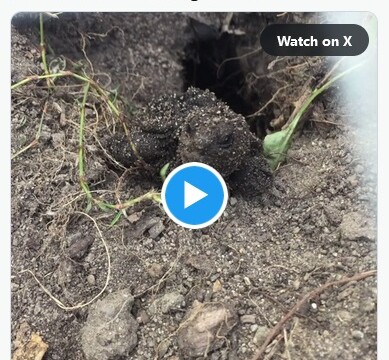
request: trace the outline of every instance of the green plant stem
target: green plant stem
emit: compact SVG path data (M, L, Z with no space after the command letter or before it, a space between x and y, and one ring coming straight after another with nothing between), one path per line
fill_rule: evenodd
M50 74L46 58L46 47L44 35L43 16L42 12L41 14L40 12L40 46L42 61L45 76ZM47 85L49 88L52 87L53 83L51 79L47 77L46 82L47 80Z
M16 153L11 157L11 160L15 159L17 157L32 147L38 144L39 143L39 139L41 135L41 132L44 118L47 111L47 101L46 101L43 109L39 125L33 141L24 147Z
M319 88L315 89L312 93L304 103L301 108L297 113L290 125L290 130L288 129L293 134L295 130L301 117L313 101L314 99L326 90L335 82L339 79L351 72L360 67L365 63L363 62L357 64L337 75L323 85Z
M51 79L55 80L56 78L67 77L72 77L83 82L89 83L107 103L110 108L116 116L120 116L120 112L113 102L109 99L108 92L101 88L96 82L89 78L80 75L70 71L61 71L55 74L35 75L26 78L16 83L11 86L11 90L17 89L17 88L27 84L33 81L36 81L44 79Z
M44 105L40 121L37 131L36 135L35 136L35 140L37 140L38 141L40 137L43 123L44 118L47 111L47 108L48 104L47 99Z
M109 98L109 93L98 85L96 82L89 78L69 71L63 71L53 74L36 75L30 76L12 85L10 90L14 90L31 82L46 79L54 79L64 77L72 77L84 83L83 97L80 108L79 139L78 165L79 171L80 185L88 200L88 208L90 208L92 202L104 209L108 209L120 211L135 205L146 200L151 200L158 203L161 203L161 194L158 192L151 191L136 198L128 200L123 203L117 204L113 204L94 198L85 179L85 155L84 142L85 124L86 120L85 115L85 110L90 88L92 88L96 91L98 95L102 97L111 110L116 116L120 116L120 112L113 102ZM38 143L42 127L43 117L46 111L46 105L34 140L11 158L14 158ZM113 225L119 220L120 216L118 215L114 217Z
M94 199L94 202L99 206L106 209L117 210L123 210L135 205L141 202L146 200L150 200L154 201L158 203L161 203L161 194L158 192L151 191L149 192L144 194L136 198L127 200L124 203L116 204L109 203L98 199Z
M152 200L159 203L161 202L161 197L160 193L156 192L149 192L145 194L138 197L137 198L128 200L122 204L115 205L116 207L116 209L124 209L133 206L138 203L145 200Z
M84 140L85 118L85 109L89 91L91 83L87 82L84 87L84 93L81 105L80 115L79 134L79 154L78 158L79 168L79 172L80 184L87 197L90 203L92 199L92 195L90 191L89 187L85 179L85 165L84 160L85 162L84 151Z
M365 60L340 73L329 80L319 87L312 91L311 95L305 100L288 126L280 131L267 135L264 140L263 144L264 148L264 152L268 159L270 166L275 169L285 160L287 152L290 146L294 134L301 118L316 97L318 96L330 87L335 82L346 75L365 64Z

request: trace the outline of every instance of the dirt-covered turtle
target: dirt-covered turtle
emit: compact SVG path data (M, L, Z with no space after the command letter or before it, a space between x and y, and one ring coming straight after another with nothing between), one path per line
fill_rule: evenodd
M243 116L235 113L224 103L218 100L212 92L195 88L189 88L187 92L181 96L169 95L151 101L149 105L128 121L128 135L118 135L106 142L106 147L115 160L129 168L140 159L151 166L157 174L166 163L170 163L170 170L183 163L195 161L210 165L219 171L233 190L239 190L243 193L253 195L262 193L272 184L272 173L262 154L261 141L251 133Z

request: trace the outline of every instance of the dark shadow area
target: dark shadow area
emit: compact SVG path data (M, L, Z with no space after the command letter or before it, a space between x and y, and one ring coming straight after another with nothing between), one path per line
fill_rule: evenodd
M185 90L191 86L197 87L201 89L208 89L216 94L217 97L227 103L234 112L247 115L253 112L252 102L247 101L247 98L241 95L241 90L245 83L245 75L239 61L237 61L238 55L236 49L241 43L242 36L219 31L215 26L208 25L190 18L190 25L191 39L184 48L185 57L183 61L184 69L184 80Z

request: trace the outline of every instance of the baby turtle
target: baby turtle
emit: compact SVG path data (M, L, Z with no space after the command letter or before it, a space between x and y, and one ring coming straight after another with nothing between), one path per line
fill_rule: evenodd
M224 103L218 100L212 92L195 88L189 88L182 96L166 95L150 102L148 106L129 119L128 130L128 135L117 135L106 142L105 146L113 158L126 167L130 167L140 160L149 165L157 173L166 163L170 163L169 170L173 170L177 166L184 163L196 161L210 165L219 171L233 191L238 191L243 194L251 196L264 193L272 184L272 174L266 160L263 156L261 141L252 134L243 116L235 113Z

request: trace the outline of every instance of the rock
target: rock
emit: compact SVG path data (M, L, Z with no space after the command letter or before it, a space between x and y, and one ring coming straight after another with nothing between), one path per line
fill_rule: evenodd
M20 285L16 283L11 283L11 291L14 292L18 291L20 287Z
M153 239L155 239L164 231L165 227L163 224L162 220L160 220L155 224L148 230L149 234L149 236Z
M245 284L249 287L251 287L252 286L251 281L248 277L245 276L243 279Z
M324 208L324 212L329 223L334 226L338 226L342 221L342 216L340 211L334 207L332 206L327 206Z
M242 324L255 324L256 322L256 317L253 313L252 315L244 315L240 317L240 320Z
M169 339L165 339L158 345L157 349L158 359L160 359L164 357L164 356L167 352L171 344L171 340Z
M91 274L87 276L87 281L89 284L93 286L94 284L95 286L96 281L95 276L92 274Z
M152 277L154 278L158 278L162 277L164 272L163 271L163 266L157 263L152 263L147 269L148 274Z
M31 237L33 238L29 238L26 242L26 246L31 250L33 250L38 251L41 247L42 243L42 239L35 237Z
M33 312L35 316L39 314L42 310L42 308L40 302L37 302L34 307L34 311Z
M368 313L376 311L376 302L374 301L366 301L365 303L361 305L362 312L363 311Z
M160 220L160 219L156 217L151 217L153 218L141 218L136 224L136 228L134 232L134 236L137 238L141 237L143 234L157 224Z
M185 259L186 264L194 268L194 269L206 272L210 271L213 267L212 263L206 255L200 254L202 255L197 255L189 256L189 257Z
M152 303L149 309L150 314L152 315L156 315L162 313L162 314L166 314L171 310L175 308L177 308L176 309L181 307L185 300L184 296L175 290L174 292L168 293L157 299Z
M244 344L240 349L240 353L243 354L245 354L247 352L247 348Z
M81 331L81 345L87 360L110 360L125 357L134 349L138 341L137 336L138 323L130 313L134 300L129 290L125 289L109 294L103 299L91 305L86 323Z
M39 140L42 144L47 144L52 138L51 130L47 125L43 124L42 123L41 130Z
M337 312L337 314L338 318L343 322L350 322L353 318L351 314L347 310L343 310L343 309Z
M208 353L221 348L226 340L226 337L238 321L238 317L236 313L231 307L221 303L216 303L202 304L197 302L187 314L184 320L179 327L177 338L178 345L184 357L198 357L202 356L206 357Z
M70 245L67 251L68 256L72 259L75 260L79 260L84 257L87 253L90 247L93 243L94 242L94 238L93 237L88 235L84 235L80 233L75 233L77 234L72 235L70 239L69 238Z
M220 280L216 280L213 284L212 291L214 293L220 292L222 289L222 282L221 284Z
M358 330L353 330L352 333L353 338L357 340L362 340L364 337L364 333Z
M220 278L220 273L215 273L217 274L213 274L210 278L210 281L213 282L214 282L218 279Z
M52 141L54 148L61 148L63 145L65 141L65 133L62 131L55 133L52 134Z
M254 333L258 328L259 326L256 324L254 324L250 326L250 332Z
M375 240L375 233L372 221L362 214L357 212L350 212L352 213L345 214L341 223L340 226L341 237L346 240L354 241L363 240Z
M143 210L139 212L135 212L127 216L127 220L132 224L136 223L141 217L142 213L143 215L144 210Z
M237 203L237 199L234 197L230 197L230 204L231 206L235 206Z
M13 353L12 360L42 360L48 348L48 346L43 340L41 336L37 333L33 332L31 328L28 323L22 322L17 330L15 337L12 344L13 349Z
M265 326L259 326L253 338L253 343L258 346L261 346L264 342L268 333L269 329Z
M142 309L142 310L139 311L137 318L138 323L143 324L147 324L150 320L150 318L146 311Z
M42 360L49 346L45 343L40 335L36 333L31 333L31 339L23 346L25 347L18 348L14 351L13 355L12 360Z
M358 180L356 175L351 175L353 176L348 177L346 181L349 183L352 188L356 188L359 184Z

